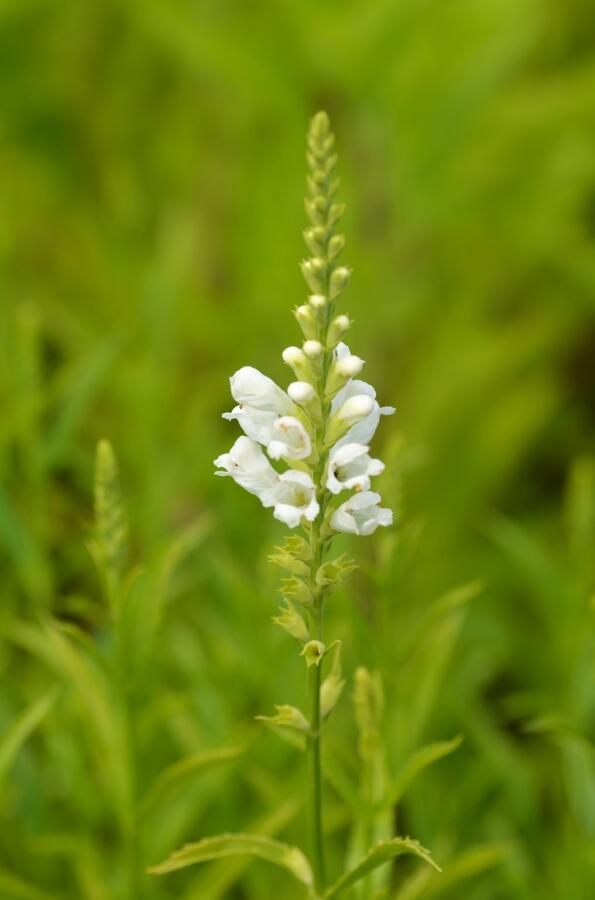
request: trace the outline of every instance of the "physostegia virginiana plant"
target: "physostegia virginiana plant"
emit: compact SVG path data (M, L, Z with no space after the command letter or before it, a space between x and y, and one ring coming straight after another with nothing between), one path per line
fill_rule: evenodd
M305 735L309 760L307 777L309 856L299 849L258 835L226 834L188 845L151 871L162 873L211 859L240 854L253 854L285 868L304 886L309 898L328 898L340 895L378 866L403 853L413 853L431 863L428 852L410 838L392 838L376 843L362 860L327 887L323 834L321 744L325 723L340 696L343 684L338 663L337 641L328 645L324 630L324 608L333 589L355 566L345 555L331 559L332 540L337 531L364 536L392 523L392 511L382 507L380 495L372 490L372 479L383 471L383 463L370 455L369 445L382 416L394 413L393 407L380 407L373 387L358 378L364 364L342 340L351 323L347 315L337 311L337 300L349 282L350 270L338 262L346 240L336 229L345 207L337 201L336 152L327 114L320 112L312 119L308 136L308 195L305 206L311 224L303 234L311 256L302 263L302 271L310 292L309 300L294 311L304 338L302 346L288 346L281 356L295 376L286 391L251 365L241 368L229 379L235 407L223 417L236 421L244 432L228 452L215 459L218 475L227 476L259 499L263 507L272 509L274 517L296 532L270 558L288 572L282 587L284 604L275 622L298 640L309 678L309 706L305 712L292 705L281 705L268 723L297 730ZM329 674L323 680L323 671L329 650L335 654Z

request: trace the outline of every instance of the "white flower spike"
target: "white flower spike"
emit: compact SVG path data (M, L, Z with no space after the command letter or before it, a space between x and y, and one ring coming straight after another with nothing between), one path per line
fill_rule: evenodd
M327 896L322 838L320 746L325 722L343 687L338 649L329 675L322 682L324 608L331 591L357 566L346 554L328 558L335 532L364 536L393 523L392 510L381 507L381 495L370 490L371 479L384 471L384 463L370 456L370 443L382 416L394 413L394 407L380 407L373 386L358 379L365 362L341 340L353 322L336 308L338 298L349 282L352 270L336 261L346 242L337 227L345 207L337 198L335 139L325 112L313 117L308 137L308 194L305 203L309 224L303 235L310 255L300 266L308 287L308 300L294 308L294 317L301 332L300 340L284 349L281 357L295 378L285 391L252 366L242 367L229 380L236 407L223 418L237 421L244 432L228 453L217 457L218 475L228 475L272 510L275 518L291 529L303 527L303 535L291 535L270 559L287 571L281 590L285 604L281 615L273 620L304 645L302 653L310 668L310 708L307 717L293 706L278 706L279 714L267 721L277 727L293 727L307 733L306 749L310 759L309 812L313 866L307 881L312 896ZM269 460L287 462L287 471L280 472ZM330 709L326 702L329 689L334 696ZM301 616L300 606L307 608L307 616Z
M338 508L332 515L330 524L336 531L364 536L372 534L378 526L390 526L393 521L393 514L390 509L378 507L382 499L378 493L364 491L355 494Z

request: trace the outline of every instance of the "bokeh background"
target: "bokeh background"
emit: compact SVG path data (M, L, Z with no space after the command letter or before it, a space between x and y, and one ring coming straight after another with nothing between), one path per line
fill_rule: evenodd
M396 528L350 547L363 566L332 603L328 635L342 639L348 688L329 729L327 806L331 868L336 873L349 845L348 783L357 776L357 742L349 700L356 665L379 670L384 680L386 761L394 773L422 744L464 736L458 750L418 775L399 804L394 826L429 845L446 870L442 877L400 861L386 897L485 900L587 900L595 883L595 813L593 631L595 471L595 61L595 20L588 0L372 0L247 2L184 0L4 0L0 5L0 567L0 896L5 900L142 900L298 897L297 888L263 863L216 864L160 879L130 880L130 871L156 862L183 842L223 830L255 830L300 843L303 829L300 752L253 720L280 702L303 702L303 667L288 636L271 626L279 575L265 559L283 531L250 495L212 476L212 459L235 440L236 428L219 417L230 403L227 378L239 366L252 363L286 384L280 351L299 337L289 310L306 296L301 276L305 128L316 109L327 108L337 134L352 284L343 302L355 321L351 342L383 400L399 410L381 429L374 449L388 464L379 489L399 514ZM132 737L123 727L118 680L110 676L115 631L88 545L92 534L94 445L106 436L116 448L130 523L129 568L137 570L125 663L136 725Z

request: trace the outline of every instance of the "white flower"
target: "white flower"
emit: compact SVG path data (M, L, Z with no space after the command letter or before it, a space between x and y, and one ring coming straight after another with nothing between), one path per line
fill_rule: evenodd
M230 476L241 486L251 493L259 497L265 492L274 488L279 476L266 457L258 443L245 436L240 436L236 441L229 452L221 455L213 463L220 469L214 473L220 476Z
M395 412L395 408L391 406L380 407L376 399L376 393L374 388L366 382L355 379L349 382L334 398L332 404L332 412L337 412L352 398L358 398L357 403L358 408L363 405L360 399L364 394L371 400L369 412L353 425L337 444L341 445L349 443L369 444L377 429L381 415L390 415Z
M229 452L221 455L214 462L219 469L215 474L221 476L231 476L239 485L258 497L265 508L274 507L273 513L276 518L293 528L300 524L303 517L312 522L318 514L319 510L314 483L308 474L295 470L289 470L280 475L275 470L267 459L258 443L245 436L240 436Z
M337 494L346 489L354 489L358 491L367 491L370 487L370 478L381 473L384 469L384 465L379 459L372 459L369 455L369 447L358 443L348 443L340 446L336 446L330 454L326 486L331 493Z
M368 535L373 533L378 526L387 526L392 524L393 516L391 509L378 507L381 500L380 494L368 491L364 491L355 494L340 506L333 514L330 521L331 527L340 532L351 533L359 535Z
M231 392L234 399L240 406L271 412L275 412L281 415L291 414L293 410L293 405L285 392L271 379L252 366L245 366L236 372L230 379Z
M302 422L292 416L283 416L272 422L271 437L267 445L267 450L272 459L304 459L311 455L311 439Z
M291 528L298 526L303 518L311 522L315 519L319 512L319 505L316 499L316 489L311 477L306 473L296 470L288 470L277 478L276 484L262 495L261 499L264 506L274 506L274 517L286 524Z
M230 412L224 413L223 417L229 420L237 420L245 434L253 440L266 446L270 456L274 459L286 458L291 459L307 458L311 452L311 439L304 425L294 415L298 410L288 395L269 378L253 367L243 367L230 378L231 393L238 405Z

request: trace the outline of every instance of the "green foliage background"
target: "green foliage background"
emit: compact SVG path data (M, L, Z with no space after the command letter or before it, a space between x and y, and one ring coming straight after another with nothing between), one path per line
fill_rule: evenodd
M344 304L356 321L350 344L367 362L366 375L399 413L383 425L376 450L388 463L380 491L398 512L397 528L351 547L363 568L333 602L328 634L342 639L349 687L330 726L328 769L356 777L356 741L349 698L356 665L379 669L384 680L386 758L395 773L420 745L463 735L461 748L419 775L398 805L395 828L429 845L446 872L441 876L399 859L387 896L394 900L434 897L473 900L587 900L595 882L595 808L593 642L594 543L595 135L594 17L587 0L373 0L248 2L185 0L3 0L0 4L0 567L0 898L136 900L297 897L299 889L263 864L219 863L130 886L130 870L157 862L181 843L224 830L255 830L302 843L302 767L298 752L253 720L282 702L302 702L304 669L287 637L271 626L278 577L265 558L282 531L251 497L212 476L212 461L237 435L219 416L229 405L227 377L245 363L288 381L279 352L299 337L289 311L306 296L300 273L305 128L315 109L327 108L337 133L352 283ZM142 566L131 588L130 612L117 637L90 552L94 445L104 436L116 447L130 523L129 567ZM331 869L337 872L347 850L350 809L336 783L327 792ZM473 600L434 601L454 587L480 579L485 587ZM183 758L186 767L158 782L159 773ZM126 703L134 708L134 734L127 728Z

